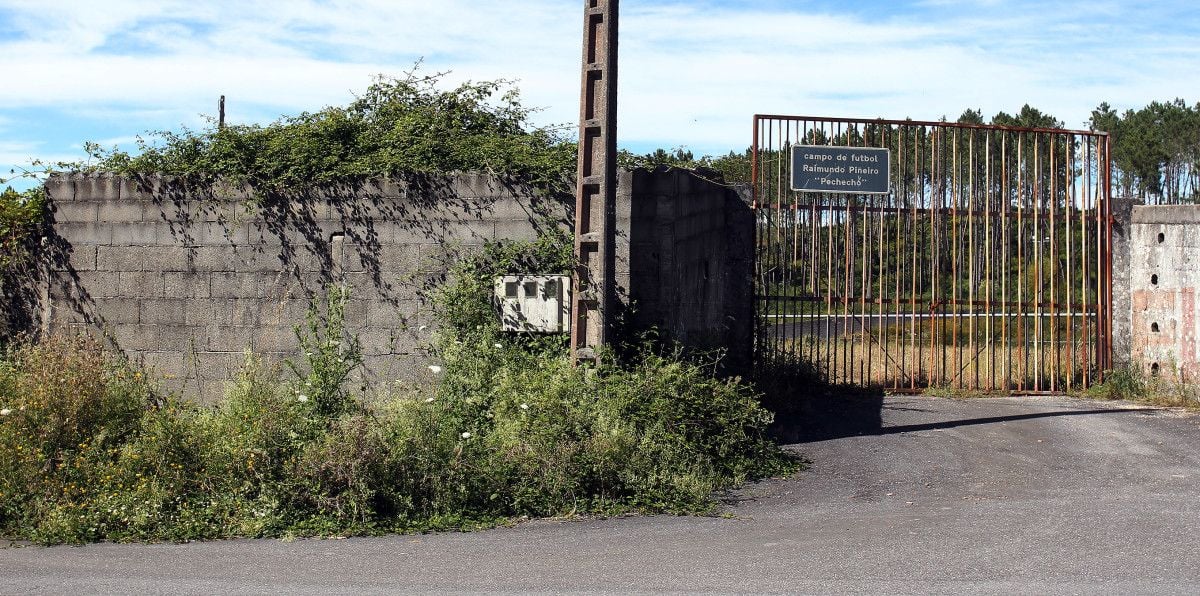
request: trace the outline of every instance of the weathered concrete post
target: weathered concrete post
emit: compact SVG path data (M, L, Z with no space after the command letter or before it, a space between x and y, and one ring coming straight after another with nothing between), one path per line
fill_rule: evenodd
M616 169L618 0L585 0L584 34L579 144L576 196L575 251L577 262L572 300L571 350L575 364L596 360L597 350L608 342L608 316L614 303Z

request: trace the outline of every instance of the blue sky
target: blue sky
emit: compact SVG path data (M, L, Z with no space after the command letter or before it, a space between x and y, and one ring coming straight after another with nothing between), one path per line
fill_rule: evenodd
M1181 96L1191 104L1200 100L1200 2L932 0L906 1L722 1L664 2L626 0L622 3L619 144L638 151L683 145L698 153L720 153L748 146L753 113L932 119L958 116L965 108L1013 112L1027 102L1075 127L1084 127L1091 109L1104 100L1121 110ZM427 70L453 70L449 80L515 78L528 105L542 106L541 123L572 123L577 114L582 2L575 0L257 0L253 1L49 0L0 0L0 169L37 159L81 159L83 140L131 147L133 137L148 130L200 127L216 112L217 96L226 94L230 121L266 123L280 116L347 102L378 74L400 74L423 56Z

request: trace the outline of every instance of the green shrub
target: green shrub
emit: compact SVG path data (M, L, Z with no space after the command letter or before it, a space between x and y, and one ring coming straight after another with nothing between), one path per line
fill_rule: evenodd
M24 527L32 536L61 541L60 519L71 518L91 506L99 486L112 474L114 459L138 429L144 410L151 405L151 391L144 377L104 351L95 341L85 338L51 338L39 343L11 347L0 362L0 452L7 455L0 459L0 528Z
M444 73L423 75L414 70L399 78L380 77L350 104L284 118L266 126L248 125L211 126L203 130L164 131L151 134L151 142L139 140L136 152L108 151L89 143L90 167L73 163L76 168L135 174L164 173L208 180L220 178L251 185L263 192L294 192L326 184L344 183L365 177L418 172L482 171L515 175L544 186L558 185L574 170L575 144L565 140L560 129L534 126L529 119L533 111L522 104L518 91L507 81L466 82L453 89L438 88Z
M514 518L631 511L702 512L713 507L712 493L750 479L795 470L796 462L763 436L771 418L749 386L736 379L717 380L706 365L646 349L626 364L606 357L597 369L573 368L561 338L512 337L501 332L488 312L492 272L549 263L562 255L550 243L489 246L441 295L443 312L465 314L470 324L451 318L440 335L434 385L369 401L344 387L359 359L356 345L343 329L344 292L335 289L297 332L304 347L288 378L282 367L265 365L251 354L219 405L203 408L156 395L140 372L90 340L52 338L10 350L0 362L0 451L16 454L0 463L0 534L51 543L105 540L183 540L246 536L320 535L481 527Z
M46 197L43 188L37 188L22 192L18 192L9 187L0 192L0 275L13 266L26 260L31 256L34 248L32 241L43 224L46 210Z

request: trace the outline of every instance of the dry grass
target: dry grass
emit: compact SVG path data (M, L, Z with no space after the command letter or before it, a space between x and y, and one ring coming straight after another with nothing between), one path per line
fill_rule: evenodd
M989 392L1030 391L1064 391L1079 390L1097 382L1092 347L1086 344L1064 345L1007 345L1002 341L936 344L927 340L907 341L892 339L882 342L870 336L848 335L830 340L805 336L785 341L776 349L796 355L818 366L830 382L877 386L887 389Z

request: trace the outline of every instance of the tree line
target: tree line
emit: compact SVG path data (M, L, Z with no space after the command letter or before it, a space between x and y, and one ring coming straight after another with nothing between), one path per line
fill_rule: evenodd
M1148 203L1178 204L1200 202L1200 102L1190 106L1183 98L1165 102L1155 101L1139 109L1120 112L1104 101L1092 113L1088 123L1089 129L1111 134L1113 191L1116 196L1136 198ZM653 167L663 166L706 169L718 172L726 183L750 183L752 150L732 151L727 154L697 156L683 146L672 149L659 149L642 155L622 150L619 161L625 167ZM967 109L957 118L956 123L1027 128L1063 129L1065 123L1052 115L1026 104L1013 114L1001 111L987 120L979 109Z

